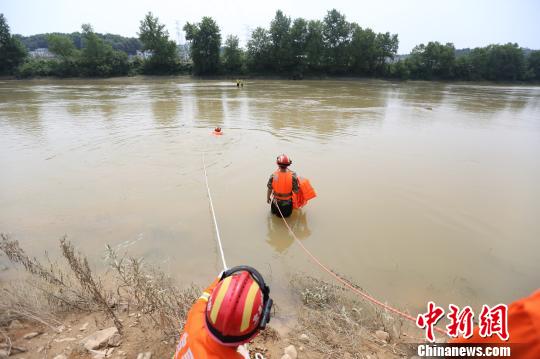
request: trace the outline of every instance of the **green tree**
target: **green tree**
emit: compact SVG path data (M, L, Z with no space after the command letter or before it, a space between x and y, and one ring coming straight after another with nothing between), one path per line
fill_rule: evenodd
M139 32L139 38L143 45L143 50L151 52L151 57L145 61L144 68L144 72L149 73L171 73L176 72L178 60L177 48L175 43L169 39L169 35L164 25L160 23L158 18L153 16L153 15L150 11L140 23Z
M478 80L480 79L493 81L500 80L509 81L522 80L526 78L527 68L525 56L522 49L516 44L509 43L504 45L490 45L486 47L473 49L469 55L472 69L472 80Z
M409 79L410 75L410 71L405 61L399 60L395 62L394 62L389 65L389 71L388 75L391 77L403 80Z
M536 80L540 80L540 50L535 50L537 51L531 51L531 52L528 57L528 68L530 72L531 78Z
M239 39L237 36L229 35L226 40L225 45L223 51L223 68L226 73L233 74L237 74L242 72L242 61L243 55L242 51L239 46Z
M268 72L271 68L271 60L270 56L272 48L272 42L269 34L264 28L258 27L252 32L250 39L247 44L247 56L248 66L251 71L259 73Z
M58 56L63 59L67 59L76 55L77 51L72 40L69 36L58 34L51 34L47 36L47 41L48 49L52 52Z
M318 73L322 72L324 68L324 61L325 49L323 35L323 25L321 21L317 20L312 20L308 22L307 28L306 51L306 64L309 72Z
M301 78L306 70L307 66L307 48L309 32L308 31L308 22L302 18L296 18L290 30L291 45L292 65L293 76L296 78Z
M427 45L421 44L414 47L409 58L407 60L408 65L409 63L411 73L414 78L419 78L429 80L436 78L447 79L452 78L455 61L455 49L453 43L448 43L444 46L438 42L429 42Z
M281 10L278 10L273 20L271 21L269 33L271 38L272 43L271 54L273 67L276 72L285 72L290 70L293 60L291 48L291 40L290 31L291 21L290 17L285 16Z
M487 46L482 48L474 48L469 54L464 56L469 59L470 66L471 70L471 80L476 80L487 79L488 73L487 65L488 59L488 54L489 52Z
M113 50L111 45L106 43L94 33L90 24L82 24L82 31L83 47L81 54L80 64L82 75L91 77L96 76L104 76L123 75L127 74L129 68L127 60L127 54L123 52Z
M326 64L330 73L343 73L347 71L349 64L348 48L351 41L351 24L347 22L345 16L335 9L328 11L328 12L323 21L323 39L325 44L326 54Z
M471 61L471 57L468 53L467 55L462 55L456 57L454 69L454 76L456 79L467 80L473 80L474 76L473 66Z
M53 75L61 77L80 76L80 70L79 65L81 60L80 55L80 51L76 49L71 37L66 35L58 34L51 34L47 36L48 42L48 49L58 57L61 60L53 62L51 72L49 75ZM43 72L42 67L36 66L36 75L41 75L40 72Z
M9 26L3 14L0 14L0 74L11 74L24 60L27 55L27 52L24 46L18 39L11 35Z
M219 27L211 17L203 17L201 22L197 24L186 23L184 30L186 33L186 39L191 42L191 56L193 63L193 69L195 74L201 74L201 75L218 73L220 69L220 57L219 57L221 42L221 36Z
M375 68L376 73L380 75L385 75L387 72L387 67L388 62L393 60L397 53L399 43L397 34L391 35L389 32L377 34L375 40L375 46L376 50L375 57L376 61ZM452 64L449 64L449 65L451 69ZM453 50L452 52L451 51L453 58Z
M356 24L353 24L352 29L353 33L350 47L351 65L351 69L353 73L367 76L374 74L377 63L377 45L376 40L377 36L370 28L363 29Z
M143 46L141 41L137 38L129 37L124 37L119 35L107 33L103 35L97 34L99 36L107 43L111 44L113 49L123 51L131 55L135 55L137 50L141 50Z
M517 43L509 43L504 45L490 45L487 49L488 51L486 67L486 79L491 80L502 80L511 81L522 80L525 78L526 70L526 63L523 51Z

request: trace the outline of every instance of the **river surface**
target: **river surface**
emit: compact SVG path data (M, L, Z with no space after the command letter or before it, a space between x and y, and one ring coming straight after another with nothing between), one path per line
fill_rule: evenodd
M540 287L540 87L449 83L360 81L247 81L242 89L226 81L201 81L181 78L127 78L103 80L0 81L0 231L16 239L33 254L57 253L58 241L64 234L92 259L93 266L102 266L106 244L160 266L180 282L206 285L221 268L203 175L202 158L205 152L209 181L228 265L249 264L258 268L267 279L278 302L288 300L288 280L293 273L304 272L332 280L313 265L288 234L281 220L271 215L266 200L266 184L278 154L287 153L293 160L292 170L310 179L319 196L289 219L300 240L324 263L382 300L415 313L433 299L438 304L478 305L512 301ZM225 129L221 138L210 135L216 125Z

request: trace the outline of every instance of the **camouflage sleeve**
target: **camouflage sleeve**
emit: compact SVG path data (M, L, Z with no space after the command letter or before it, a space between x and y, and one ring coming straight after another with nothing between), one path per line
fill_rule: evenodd
M299 184L297 176L295 172L293 172L292 179L292 183L293 191L294 193L298 193L299 189Z
M273 189L272 185L273 179L273 175L271 175L269 179L267 184L267 188L271 190Z

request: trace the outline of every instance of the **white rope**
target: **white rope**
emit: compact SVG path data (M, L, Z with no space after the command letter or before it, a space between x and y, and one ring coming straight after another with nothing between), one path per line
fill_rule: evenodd
M220 252L223 265L225 271L228 268L226 263L223 249L220 236L220 233L217 222L214 208L210 191L208 182L208 178L206 169L205 156L204 151L203 154L203 163L204 173L208 197L213 218L218 245Z

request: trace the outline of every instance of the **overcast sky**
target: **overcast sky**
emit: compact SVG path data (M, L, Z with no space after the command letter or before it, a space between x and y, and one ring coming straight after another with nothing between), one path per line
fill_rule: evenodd
M322 19L329 9L334 8L346 15L347 20L356 22L363 27L371 27L374 31L398 33L400 42L399 53L408 53L415 45L429 41L452 42L458 48L483 46L493 43L517 42L523 47L540 49L540 0L373 0L369 1L351 0L318 1L310 0L280 0L268 1L244 0L209 0L189 1L171 0L133 1L97 0L0 0L0 12L6 16L12 32L27 35L50 32L78 32L82 23L91 23L97 32L118 34L126 36L137 36L139 23L146 12L151 11L167 26L171 39L177 40L177 22L181 30L186 21L197 22L204 16L212 16L221 28L223 40L229 34L238 35L244 45L250 31L258 26L267 27L278 8L291 18Z

